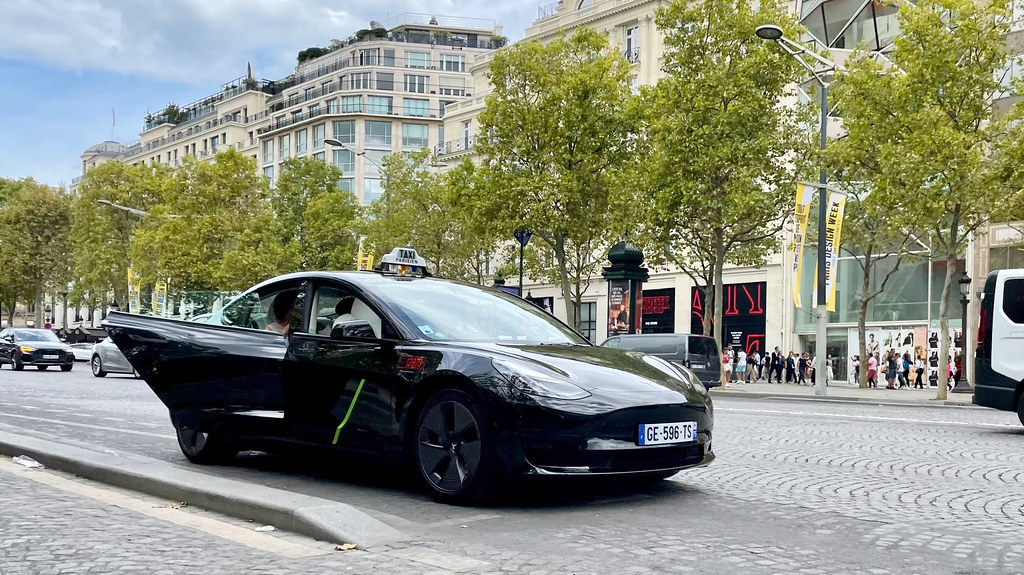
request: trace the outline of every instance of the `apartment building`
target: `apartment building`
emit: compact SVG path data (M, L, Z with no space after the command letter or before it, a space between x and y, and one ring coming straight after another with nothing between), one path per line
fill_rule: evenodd
M82 156L83 172L105 161L114 160L135 164L179 166L186 155L209 160L227 145L255 158L272 185L287 158L309 156L335 163L345 174L338 186L354 194L361 202L370 202L382 196L381 163L387 154L433 147L444 139L443 116L448 105L473 95L466 63L505 44L501 27L492 20L407 13L360 31L322 51L321 55L299 62L293 74L278 80L256 80L251 73L222 85L218 92L184 106L171 106L147 117L139 141L126 146L108 141L89 148ZM326 140L335 140L343 146L326 145Z

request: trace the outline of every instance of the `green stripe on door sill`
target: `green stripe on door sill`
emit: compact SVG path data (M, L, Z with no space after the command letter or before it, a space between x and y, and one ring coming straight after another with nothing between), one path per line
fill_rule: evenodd
M363 378L359 383L346 414L344 418L336 430L332 444L336 445L339 439L341 431L348 421L350 417L365 381Z

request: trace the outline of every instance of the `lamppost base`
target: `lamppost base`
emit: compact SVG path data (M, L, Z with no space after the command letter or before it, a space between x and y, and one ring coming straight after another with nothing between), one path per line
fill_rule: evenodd
M956 383L954 387L951 391L953 393L973 393L973 388L967 383L965 379L962 379Z

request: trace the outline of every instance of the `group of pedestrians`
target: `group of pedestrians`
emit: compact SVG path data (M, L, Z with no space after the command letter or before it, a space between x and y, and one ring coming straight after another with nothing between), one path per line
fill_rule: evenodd
M741 384L751 382L758 383L764 381L782 383L784 377L786 383L803 384L813 384L816 380L817 358L807 353L790 352L784 356L778 346L770 353L761 354L756 350L749 356L744 350L726 346L723 350L721 358L722 386L731 388L733 383ZM826 355L827 372L826 383L833 378L832 360L831 355Z
M878 351L872 352L867 361L867 387L877 389L879 380L883 375L887 384L885 389L898 389L907 388L924 389L926 362L923 351L919 351L913 358L909 350L901 355L896 349L890 349L881 356ZM854 355L851 362L854 383L859 385L859 379L860 355ZM951 361L950 368L950 382L956 374L956 369Z

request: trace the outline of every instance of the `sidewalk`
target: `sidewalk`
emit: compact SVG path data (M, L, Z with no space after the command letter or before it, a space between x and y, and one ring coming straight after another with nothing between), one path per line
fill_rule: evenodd
M831 401L873 402L902 405L945 406L972 406L973 394L948 392L946 401L936 400L937 388L931 387L920 389L909 388L890 390L883 387L863 389L845 382L830 382L825 395L815 395L815 386L784 383L734 383L728 388L718 387L712 388L711 394L721 397L733 397L754 399L767 398L798 399L802 400Z

